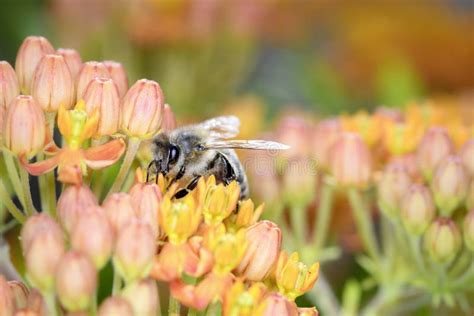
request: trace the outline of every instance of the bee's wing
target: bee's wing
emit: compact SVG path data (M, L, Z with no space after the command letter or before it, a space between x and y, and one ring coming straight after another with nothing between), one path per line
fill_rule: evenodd
M273 150L277 151L286 150L290 148L290 146L280 143L272 141L260 140L226 140L222 141L208 141L203 145L205 149L242 149L265 150Z
M219 116L221 117L216 117L205 121L197 125L198 127L203 129L209 132L210 139L223 139L232 138L238 135L239 131L240 121L236 116Z

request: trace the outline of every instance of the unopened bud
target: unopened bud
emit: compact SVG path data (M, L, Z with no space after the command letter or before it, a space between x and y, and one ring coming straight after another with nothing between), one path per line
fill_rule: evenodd
M128 89L128 78L125 70L122 64L118 62L114 61L104 61L104 63L110 75L117 87L119 94L120 98L124 96Z
M13 294L6 280L3 276L4 275L0 275L0 315L3 316L8 316L12 315L15 307Z
M68 67L62 56L49 54L44 56L38 65L34 74L31 86L31 91L32 95L45 112L57 112L60 106L64 106L65 110L72 107L75 99L74 92L74 84L72 76Z
M45 228L35 234L35 235L25 250L25 262L28 279L33 286L44 292L52 290L54 285L54 279L56 268L64 253L65 253L64 236L57 234L57 226L52 225L51 229L47 229Z
M438 167L436 169L431 185L434 196L435 203L440 210L441 215L446 216L450 216L465 198L468 191L469 181L467 173L459 157L453 156L449 156L439 163Z
M103 63L94 61L90 61L85 63L84 63L77 77L77 83L76 87L77 99L78 100L82 99L86 89L89 84L93 79L98 78L111 78L109 73L106 67Z
M136 212L138 217L149 224L153 231L153 234L156 239L160 235L158 221L158 211L161 199L161 194L158 185L154 184L137 183L130 189L129 193L131 200L132 205Z
M463 224L463 229L464 241L468 249L474 252L474 208L465 216Z
M39 316L41 315L37 313L31 309L27 308L20 308L22 309L17 309L13 315L14 316Z
M8 109L4 123L4 143L6 147L16 155L25 155L29 158L34 156L45 146L45 137L46 133L45 126L46 123L44 114L41 108L31 96L19 95L13 100Z
M431 222L435 215L435 208L432 196L428 188L422 185L416 184L412 184L403 197L401 209L401 217L406 230L415 235L421 235L426 229Z
M73 79L74 80L76 79L82 67L82 60L80 55L76 50L72 49L64 48L59 48L56 53L62 56L63 56L64 59L69 69Z
M129 304L127 300L119 297L110 297L103 301L100 307L98 312L98 316L133 316L133 310L131 304Z
M474 138L472 138L466 142L463 146L460 152L460 157L466 169L470 176L474 178Z
M58 201L57 206L60 221L65 230L70 233L77 222L77 218L82 211L90 207L98 205L97 199L88 186L84 185L73 185L66 187L61 194Z
M26 94L30 92L30 86L37 66L42 58L47 54L54 54L55 50L46 38L39 36L28 36L23 42L18 52L16 59L15 67L18 78L21 91Z
M371 179L372 172L371 157L369 150L367 146L358 134L344 132L340 135L331 149L330 154L330 169L337 183L344 186L353 186L362 187L367 185Z
M141 79L134 84L129 90L124 97L122 105L121 124L121 128L127 135L131 137L148 138L154 135L159 130L161 121L164 104L164 96L159 84L151 80Z
M8 108L11 102L15 97L19 95L20 91L18 82L16 74L13 68L8 62L4 61L0 61L0 108Z
M156 315L159 308L159 299L158 290L157 286L156 281L148 278L131 284L123 290L122 297L126 299L132 307L134 315L147 316L152 316Z
M136 220L124 225L119 231L117 237L113 259L114 266L127 283L129 283L133 281L146 276L149 272L152 266L154 256L156 252L155 240L150 226L146 223L142 221Z
M452 141L448 134L448 132L445 128L432 127L424 135L417 149L417 161L422 174L427 180L431 180L435 169L442 160L454 152L454 146Z
M318 165L325 169L329 168L330 162L330 150L333 145L338 138L342 131L342 125L339 119L329 119L321 121L317 124L314 130L312 139L313 141L312 147L314 155L316 158Z
M461 246L461 234L455 222L449 218L442 217L435 220L428 228L424 236L424 241L425 247L433 260L440 262L449 262L455 257Z
M404 167L400 164L394 163L387 165L377 186L377 198L379 207L389 218L394 219L398 217L400 213L400 207L402 202L402 198L410 186L411 180Z
M298 316L298 310L296 305L294 302L290 301L284 296L278 293L269 293L263 301L265 307L262 315L267 316L279 315L280 316Z
M286 202L290 205L299 205L302 207L306 207L314 198L316 188L317 174L317 170L316 161L308 158L298 157L293 158L289 158L286 162L284 169L282 170L283 174L283 194Z
M277 261L281 246L281 231L279 227L272 222L266 220L258 222L247 229L246 236L248 243L248 245L244 256L236 270L238 274L252 281L262 281L268 274Z
M70 251L61 259L56 272L56 291L62 305L70 312L82 311L88 308L92 301L92 297L95 292L97 284L97 274L93 264L87 256L75 251Z
M103 207L115 233L116 233L120 230L122 226L137 218L136 213L133 207L130 195L125 193L113 193L104 201L102 207Z
M90 206L86 212L79 214L75 227L73 227L71 235L71 243L72 249L79 251L87 255L93 262L96 268L99 270L106 264L111 254L113 246L113 231L103 209L97 206Z
M33 240L40 234L44 231L48 231L52 232L57 235L59 239L63 234L61 229L55 220L46 213L41 213L36 215L29 217L23 226L21 232L20 236L23 253L27 252Z
M35 316L47 316L48 314L48 308L46 303L40 292L37 289L33 288L30 292L28 296L27 304L28 310L33 312Z
M116 86L112 79L108 78L94 78L88 85L83 97L88 115L92 115L97 110L99 117L97 128L93 136L99 138L99 137L116 133L118 129L120 117L120 103L119 94Z

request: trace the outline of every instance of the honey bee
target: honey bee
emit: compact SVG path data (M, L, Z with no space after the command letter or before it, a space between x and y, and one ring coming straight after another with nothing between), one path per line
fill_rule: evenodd
M176 192L174 197L179 199L195 188L200 178L214 175L217 182L228 186L234 180L241 186L240 199L248 198L249 192L249 187L246 175L242 165L233 149L245 149L278 151L289 149L289 146L277 142L261 140L237 140L229 139L238 135L240 122L236 116L221 116L210 119L198 124L181 127L169 132L161 132L152 140L151 147L153 158L147 169L147 183L150 174L162 174L170 178L172 184L176 181L182 181L188 184L184 188Z

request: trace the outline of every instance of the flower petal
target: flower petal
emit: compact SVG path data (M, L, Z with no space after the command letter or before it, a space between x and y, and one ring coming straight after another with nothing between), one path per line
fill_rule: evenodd
M111 165L115 163L121 156L125 150L126 145L123 139L116 139L104 144L96 147L92 147L84 151L84 158L85 162L90 168L94 169L98 169L106 167Z
M28 161L25 156L20 156L20 160L22 167L26 169L31 175L38 176L46 173L53 170L53 169L57 167L60 160L60 155L56 155L50 158L39 162L29 164Z
M62 183L76 185L81 185L82 183L82 172L81 168L77 165L72 164L70 165L62 165L59 167L58 174L58 180Z

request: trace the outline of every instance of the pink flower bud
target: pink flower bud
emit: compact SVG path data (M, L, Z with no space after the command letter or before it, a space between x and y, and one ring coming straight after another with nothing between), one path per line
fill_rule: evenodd
M157 314L159 308L159 295L157 285L155 281L149 278L131 284L124 289L122 293L123 298L127 300L132 307L134 315L147 316L153 316Z
M133 207L130 195L123 193L113 193L106 199L102 205L110 222L115 234L120 230L122 226L137 218L136 213Z
M335 142L338 138L342 131L342 125L339 119L328 119L322 121L318 123L314 129L312 137L312 146L313 154L317 162L321 167L325 169L329 168L330 162L330 150Z
M309 143L311 135L311 130L309 125L307 121L301 116L286 116L279 122L276 128L276 132L278 141L284 144L291 146L291 151L285 151L280 153L287 158L292 157L307 157L309 153L308 143Z
M28 308L20 308L22 309L17 309L13 315L14 316L39 316L41 315L32 310Z
M287 299L282 295L278 293L269 293L263 301L265 308L262 315L265 316L271 316L275 315L284 316L298 316L298 310L296 304L292 302Z
M400 213L400 207L402 200L402 198L408 189L411 183L411 179L405 169L401 164L392 163L392 164L387 165L377 186L377 196L379 208L390 218L394 219L398 217Z
M297 204L303 207L307 206L314 198L316 188L317 174L317 169L316 162L308 158L297 157L287 159L282 171L283 175L283 192L285 200L287 201L289 205L293 205Z
M27 302L29 293L29 291L26 285L20 281L12 280L13 281L8 281L8 285L10 288L13 298L14 305L15 309L25 308L27 306Z
M258 222L247 229L246 236L248 243L248 245L244 256L236 270L238 274L252 281L261 281L267 276L274 265L277 262L281 246L281 231L279 227L272 222L266 220Z
M4 125L6 110L6 108L2 106L0 106L0 143L2 143L3 134L4 130Z
M65 252L64 237L57 234L57 224L52 226L50 230L45 228L37 232L26 249L25 256L25 262L28 279L33 286L44 292L52 290L54 285L54 277L57 265Z
M29 93L35 70L41 59L47 54L54 54L55 50L46 38L39 36L28 36L23 42L18 52L16 59L15 67L19 82L20 88L23 93Z
M120 98L124 96L128 89L128 78L125 70L122 64L118 62L114 61L104 61L104 63L110 75L117 87L119 94Z
M120 102L118 90L112 79L106 78L94 78L88 85L83 97L86 105L86 110L89 115L92 115L94 111L98 111L99 117L99 121L97 125L97 130L94 134L95 137L99 137L107 135L111 135L117 132L120 118Z
M135 220L122 227L119 231L117 237L113 259L114 266L127 283L146 276L152 268L153 259L156 252L155 240L150 225L142 221Z
M161 199L161 195L159 187L155 184L136 183L130 190L129 194L131 199L132 205L137 213L138 217L149 224L153 231L155 239L160 235L158 221L158 210Z
M84 185L72 185L67 187L63 191L60 196L57 204L57 208L60 221L62 225L67 232L71 233L73 227L76 225L78 216L82 211L92 206L97 206L98 204L97 199L88 186Z
M76 79L82 67L82 60L80 55L76 50L72 49L64 48L59 48L56 53L62 56L63 56L64 59L69 69L73 79L74 80Z
M163 125L161 127L163 131L170 131L176 128L177 124L175 116L169 104L165 104L164 106L163 113L163 121L161 125Z
M41 108L31 96L19 95L11 103L6 114L4 125L4 143L6 147L16 155L25 155L28 157L32 157L44 147L45 139L45 117Z
M32 95L45 112L57 112L60 106L64 106L67 110L72 107L75 99L73 78L67 65L63 57L59 55L52 55L48 54L43 57L37 66L31 85L31 91Z
M463 146L460 152L460 157L466 169L470 176L474 178L474 138L472 138L466 142Z
M134 84L129 90L124 97L122 106L121 123L121 128L127 135L132 137L147 138L152 136L159 130L161 121L164 104L164 96L159 84L151 80L141 79Z
M56 275L56 292L63 307L72 312L82 311L88 308L91 302L97 286L97 274L93 264L87 256L75 251L70 251L62 258L57 268Z
M424 135L417 149L417 161L422 174L427 180L431 180L435 169L442 160L454 152L454 146L451 139L448 134L448 131L444 128L432 127Z
M118 297L110 297L103 301L100 307L98 312L98 316L133 316L133 310L131 306L128 301L122 298Z
M450 216L454 211L466 197L468 192L469 180L467 173L459 157L453 156L449 156L441 161L435 171L431 185L434 196L435 202L440 211L441 215Z
M85 63L84 63L77 77L77 83L76 87L77 97L76 99L78 100L82 99L85 91L90 82L95 78L111 78L109 73L106 67L103 63L94 61L90 61Z
M412 184L403 197L401 209L401 217L406 230L412 234L417 235L421 235L426 229L431 222L435 215L435 208L432 196L428 188L422 185L416 184Z
M468 249L474 252L474 208L465 216L463 224L463 229L464 241Z
M19 86L16 74L13 68L8 62L4 61L0 61L0 108L8 108L11 102L14 98L20 94Z
M5 278L0 273L0 315L3 316L8 316L12 315L15 307L14 298L13 294Z
M367 146L358 134L344 132L338 137L330 151L330 170L339 185L348 186L355 186L362 187L367 185L371 179L372 169L371 156Z
M26 253L33 240L40 234L44 231L48 231L52 232L57 235L57 238L61 238L63 234L62 230L54 219L45 213L41 213L36 215L29 217L23 226L21 232L20 236L23 253Z
M442 217L435 220L428 228L424 236L424 241L425 247L433 260L439 262L449 262L455 257L460 249L462 240L461 239L461 234L454 221L449 218Z
M70 236L72 249L79 251L87 255L91 259L98 270L104 266L108 260L112 252L113 244L113 231L103 209L98 206L90 206L87 212L79 214L76 224L73 228Z

